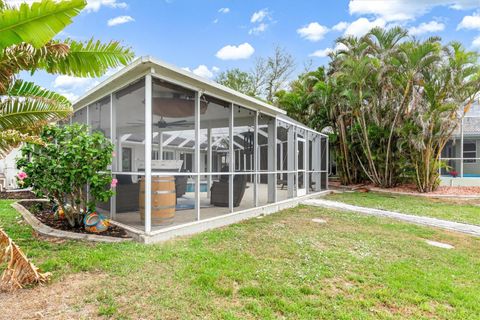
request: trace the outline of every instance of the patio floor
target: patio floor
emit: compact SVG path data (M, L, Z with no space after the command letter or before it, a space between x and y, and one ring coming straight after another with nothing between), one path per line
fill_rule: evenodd
M200 219L202 220L224 215L229 213L229 209L226 207L217 207L210 204L210 200L207 196L207 192L200 192L201 197L200 202L201 207L200 212ZM152 225L152 231L155 231L174 226L196 221L196 214L194 209L181 210L177 209L173 222L173 223L166 225ZM121 223L140 230L144 231L144 222L141 221L139 211L135 211L133 212L117 213L114 220ZM239 207L234 207L234 212L246 210L254 207L253 184L247 182L247 187L243 198ZM261 206L268 204L268 184L258 184L258 204ZM177 199L177 205L188 207L194 205L194 192L188 192L182 197ZM277 200L280 201L288 199L288 190L277 185Z

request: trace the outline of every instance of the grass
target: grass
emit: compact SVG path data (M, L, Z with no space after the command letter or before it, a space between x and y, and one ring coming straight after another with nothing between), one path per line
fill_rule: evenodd
M87 272L99 275L98 283L77 298L80 305L93 309L96 317L118 319L276 319L280 318L299 319L427 319L477 319L480 312L480 280L478 276L480 265L480 239L429 228L406 224L391 220L311 207L298 207L259 219L254 219L227 227L157 245L145 245L133 243L109 244L96 244L77 242L54 243L34 238L29 227L20 222L19 216L9 205L10 201L0 201L0 224L43 270L53 272L55 282L61 282L68 274ZM447 250L426 245L426 238L455 245L455 250ZM313 217L327 220L326 225L312 222Z
M388 210L415 215L426 216L453 221L477 225L480 225L480 200L452 200L403 195L393 195L384 193L370 192L366 193L356 192L345 192L327 195L326 199L343 202L349 204L366 207Z

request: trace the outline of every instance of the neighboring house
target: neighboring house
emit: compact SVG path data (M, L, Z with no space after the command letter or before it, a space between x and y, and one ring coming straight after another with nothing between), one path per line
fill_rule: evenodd
M16 179L16 174L19 172L16 168L16 158L19 154L19 149L15 149L6 156L6 157L0 160L0 189L6 188L7 189L13 189L17 188Z
M476 103L471 108L464 118L452 137L443 150L441 156L448 167L441 170L442 176L442 184L447 185L455 185L480 186L480 104Z

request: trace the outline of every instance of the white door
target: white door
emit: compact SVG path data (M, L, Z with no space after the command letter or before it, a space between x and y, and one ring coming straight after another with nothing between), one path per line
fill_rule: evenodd
M306 194L306 158L305 154L306 150L305 143L305 139L301 138L298 138L297 141L297 196L302 196Z

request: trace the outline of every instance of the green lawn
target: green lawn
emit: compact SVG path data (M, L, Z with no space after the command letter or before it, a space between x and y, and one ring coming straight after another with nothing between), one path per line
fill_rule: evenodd
M68 274L77 273L100 276L98 282L80 294L71 306L73 310L84 310L85 318L150 319L396 319L402 318L477 319L480 314L480 239L463 235L398 222L391 220L311 207L298 207L259 219L254 219L227 227L157 245L145 245L132 243L112 244L96 244L76 242L54 243L33 238L30 228L19 222L19 215L10 208L8 201L0 201L0 223L41 269L54 273L52 287L68 278ZM455 245L455 249L447 250L426 245L426 238ZM312 218L324 218L328 224L313 223ZM35 299L36 289L32 289L31 299Z
M480 225L480 200L451 200L435 198L429 198L416 196L398 195L394 195L382 193L370 192L366 193L356 192L345 192L327 195L326 199L338 201L358 206L389 210L399 212L415 215L428 216L458 222Z

